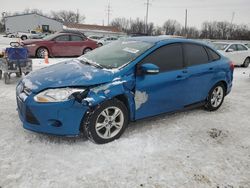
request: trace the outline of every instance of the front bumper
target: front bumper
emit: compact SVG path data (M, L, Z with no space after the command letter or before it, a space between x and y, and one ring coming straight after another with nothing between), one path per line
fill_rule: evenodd
M80 131L80 126L83 118L88 109L88 107L73 100L57 103L48 103L44 104L35 102L33 98L35 94L26 95L24 92L20 93L17 92L17 99L18 113L21 120L24 128L33 131L37 132L57 135L64 136L74 136L79 135Z

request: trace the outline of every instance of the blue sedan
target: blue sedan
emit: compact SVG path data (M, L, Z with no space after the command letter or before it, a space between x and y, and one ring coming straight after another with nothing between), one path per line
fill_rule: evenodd
M231 92L234 68L232 63L209 46L192 40L156 37L136 37L117 41L90 52L76 59L66 61L32 72L19 82L16 89L18 110L19 116L25 129L43 133L68 136L74 136L84 132L90 140L101 145L119 138L125 130L129 122L161 114L180 110L192 107L203 106L209 111L216 111L222 104L225 96Z

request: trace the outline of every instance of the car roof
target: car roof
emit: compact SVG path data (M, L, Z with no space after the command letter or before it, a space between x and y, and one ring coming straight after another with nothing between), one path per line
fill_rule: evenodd
M212 42L215 44L226 44L224 45L228 44L227 45L237 44L246 45L244 43L240 42L229 42L221 41L223 42L216 41L218 42Z
M208 45L201 41L196 41L196 40L181 38L179 37L175 38L177 37L161 36L145 36L141 37L130 37L125 40L132 41L138 41L151 43L156 44L162 42L167 44L168 43L173 43L177 42L184 43L191 43L198 44L206 46L208 46Z

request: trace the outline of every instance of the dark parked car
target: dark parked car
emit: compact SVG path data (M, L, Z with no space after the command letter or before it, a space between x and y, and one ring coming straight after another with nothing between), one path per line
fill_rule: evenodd
M83 35L78 34L74 33L56 33L58 34L54 34L44 37L43 39L37 40L27 40L22 42L22 45L26 47L28 49L30 58L31 57L35 57L42 58L45 56L45 52L47 52L50 57L56 57L79 56L88 52L98 47L95 41L89 39Z

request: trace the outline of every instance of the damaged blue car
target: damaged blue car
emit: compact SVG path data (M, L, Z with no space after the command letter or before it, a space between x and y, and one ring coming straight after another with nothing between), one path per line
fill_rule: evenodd
M210 111L217 110L222 104L225 96L231 91L233 76L233 64L210 47L204 44L190 40L158 37L135 37L115 42L92 51L76 59L66 61L32 72L21 80L17 86L16 91L19 116L25 129L43 133L67 136L74 136L84 132L90 140L101 145L119 138L125 130L129 122L165 113L177 111L194 106L203 106Z

